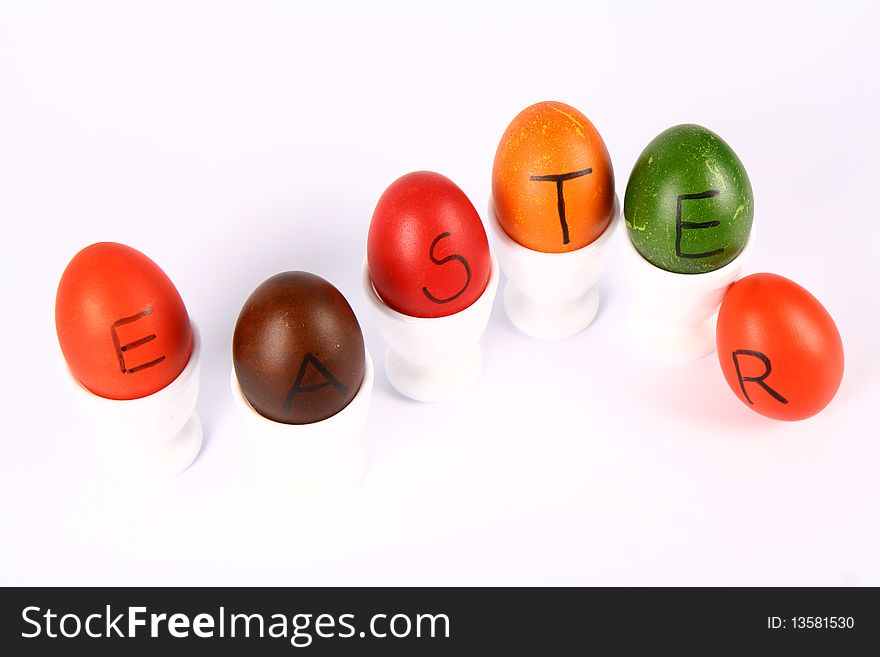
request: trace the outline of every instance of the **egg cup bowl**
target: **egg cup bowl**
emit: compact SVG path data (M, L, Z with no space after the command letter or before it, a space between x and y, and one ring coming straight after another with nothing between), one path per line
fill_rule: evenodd
M715 331L718 310L727 288L739 278L743 267L750 255L754 245L754 223L744 248L731 262L721 268L701 274L687 274L671 272L653 265L640 254L626 233L624 241L624 261L634 294L629 320L631 331L648 350L664 360L687 361L703 358L716 350Z
M362 480L365 469L365 451L361 438L367 419L374 378L373 360L365 348L365 364L363 380L354 398L339 412L323 420L307 424L288 424L274 421L259 414L245 398L233 366L230 378L232 395L246 423L247 439L257 441L267 481L271 488L292 502L320 502L334 499L352 490Z
M615 196L611 220L601 235L591 243L577 250L561 253L540 252L521 245L509 237L497 219L493 199L489 200L488 221L496 252L507 280L503 294L505 313L517 329L529 336L541 339L561 339L573 336L589 326L597 314L599 303L599 293L595 287L610 253L610 245L620 219L619 203Z
M132 400L115 400L99 396L86 388L74 377L65 363L64 368L82 411L87 418L99 448L110 468L119 475L134 480L151 480L171 478L185 470L199 454L203 440L202 422L194 410L198 399L201 351L201 337L193 324L193 343L191 355L184 369L170 384L150 395Z
M392 386L402 394L417 401L430 402L442 401L463 392L477 381L482 371L482 353L479 343L488 323L497 289L499 276L498 260L492 254L490 276L484 291L470 306L454 314L433 318L414 317L395 311L381 300L371 281L367 260L364 260L362 277L365 294L377 327L387 345L384 362L385 372Z

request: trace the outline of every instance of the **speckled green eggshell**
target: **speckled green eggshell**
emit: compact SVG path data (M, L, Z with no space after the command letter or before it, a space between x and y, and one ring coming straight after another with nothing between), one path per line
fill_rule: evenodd
M698 125L680 125L667 129L651 141L638 158L629 179L625 194L624 213L630 239L640 254L653 265L672 272L694 274L717 270L732 261L744 248L751 229L754 210L752 188L744 166L732 149L718 135Z

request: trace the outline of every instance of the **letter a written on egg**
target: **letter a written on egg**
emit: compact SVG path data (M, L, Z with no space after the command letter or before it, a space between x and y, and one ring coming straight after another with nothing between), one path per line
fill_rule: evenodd
M343 395L348 395L348 388L344 385L323 365L319 359L310 353L306 353L303 358L294 383L287 395L283 407L285 411L289 410L298 394L318 391L328 386L332 386L336 389ZM309 385L303 385L310 366L319 373L323 380L321 382Z
M555 182L557 191L557 200L558 214L562 228L563 238L563 244L570 244L568 223L566 218L565 201L563 190L564 182L578 178L592 173L592 167L578 171L560 174L542 175L536 175L530 176L530 180L534 182Z
M745 383L755 383L765 390L771 397L782 404L788 404L788 400L765 382L772 370L770 359L762 352L750 350L737 350L733 352L733 358L736 374L739 381L742 392L749 404L754 404L746 388ZM764 371L758 376L743 376L739 358L744 356L759 360L764 366Z
M133 323L153 313L153 308L149 307L134 315L116 320L111 326L111 335L122 374L133 374L154 366L164 361L166 356L162 355L150 361L133 366L128 366L125 359L126 354L131 351L155 340L157 336L153 333L124 344L121 343L119 332L120 328Z

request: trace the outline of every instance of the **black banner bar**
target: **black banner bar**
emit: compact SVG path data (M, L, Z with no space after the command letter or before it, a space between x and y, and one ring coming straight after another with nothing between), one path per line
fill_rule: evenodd
M373 653L392 655L444 655L484 649L490 654L563 654L600 649L606 654L639 654L653 645L649 653L709 655L734 650L818 651L827 654L857 654L880 647L878 596L875 589L836 588L784 589L638 589L510 588L504 589L426 588L184 588L16 588L0 590L0 655L50 655L74 650L90 655L160 655L227 654L268 655L298 654L333 655Z

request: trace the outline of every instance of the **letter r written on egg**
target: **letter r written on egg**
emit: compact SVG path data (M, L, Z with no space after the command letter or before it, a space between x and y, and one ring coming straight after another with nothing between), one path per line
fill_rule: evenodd
M111 335L122 374L133 374L157 365L165 360L166 356L164 354L150 361L130 366L126 361L126 357L130 352L155 340L158 336L151 334L130 341L122 342L128 339L120 336L120 331L127 334L129 330L125 328L152 314L153 308L149 307L136 314L116 320L111 326Z
M769 377L772 370L770 359L763 352L752 350L740 349L733 352L732 356L737 377L744 396L749 404L753 406L754 402L746 389L746 383L755 383L774 399L781 404L788 404L788 400L764 381ZM743 373L740 359L743 357L748 357L756 360L763 364L764 370L759 376L745 376Z

